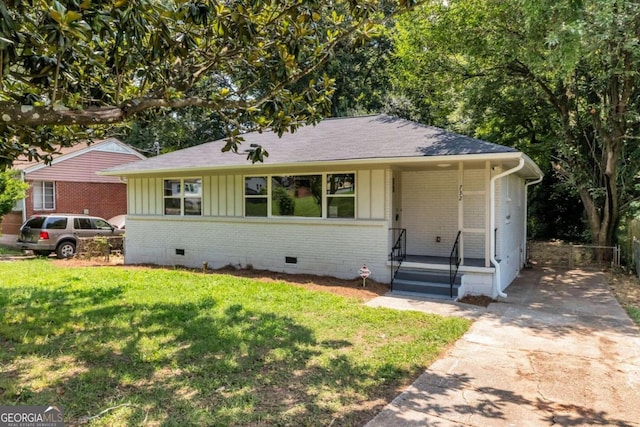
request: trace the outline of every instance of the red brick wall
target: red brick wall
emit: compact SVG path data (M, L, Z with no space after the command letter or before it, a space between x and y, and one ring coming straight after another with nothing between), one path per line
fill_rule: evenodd
M0 234L7 235L14 235L18 234L20 226L22 225L22 211L12 211L4 216L0 225Z
M26 202L26 218L36 214L65 213L84 213L84 209L88 209L88 215L103 217L107 219L120 214L127 214L126 183L92 183L70 182L55 182L55 210L33 211L32 188L28 190ZM17 234L22 221L21 212L14 212L10 218L6 217L2 222L2 234Z
M55 182L56 203L55 212L62 213L84 213L84 209L88 209L89 215L102 217L108 219L113 216L126 213L127 208L126 189L126 185L122 183L95 183L61 182ZM33 211L33 202L29 197L27 200L27 218L33 214L46 213L52 213L49 211Z

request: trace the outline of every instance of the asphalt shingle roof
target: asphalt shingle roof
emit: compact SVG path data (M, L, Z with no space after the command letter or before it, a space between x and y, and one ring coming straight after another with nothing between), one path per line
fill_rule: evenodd
M304 126L292 134L287 133L280 138L273 132L254 132L243 135L245 140L240 147L240 151L248 149L251 143L262 145L269 153L269 157L264 159L265 164L290 164L312 162L324 162L345 160L422 157L427 156L452 156L459 155L513 153L516 149L468 137L438 128L384 115L327 119L314 126ZM201 168L213 168L217 166L248 166L246 154L221 153L221 149L225 143L223 139L110 169L104 172L136 172Z

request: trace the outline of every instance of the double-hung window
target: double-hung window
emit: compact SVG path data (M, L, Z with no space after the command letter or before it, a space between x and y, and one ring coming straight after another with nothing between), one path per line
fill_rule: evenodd
M326 192L327 196L326 201L328 218L355 218L355 174L350 174L328 174Z
M253 217L266 217L268 210L267 177L263 176L256 177L245 177L245 215Z
M55 210L55 187L54 182L35 181L32 186L33 208L35 211L44 210Z
M164 215L171 215L198 216L202 215L202 180L199 178L191 178L189 179L178 178L174 179L164 179Z

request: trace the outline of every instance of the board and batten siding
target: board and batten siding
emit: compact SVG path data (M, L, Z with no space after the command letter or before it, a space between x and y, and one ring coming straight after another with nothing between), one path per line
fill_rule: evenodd
M385 219L386 203L386 171L382 169L375 169L373 170L356 170L356 189L357 219Z
M233 175L208 175L202 176L202 195L203 217L244 217L244 175L235 174ZM383 169L362 169L353 171L356 175L356 193L357 219L373 219L380 220L385 219L386 207L386 179L387 171ZM128 215L163 215L163 177L148 177L130 178L128 180ZM191 175L185 175L184 178L191 178Z
M490 176L490 170L488 166L485 168L465 168L462 172L462 179L463 191L461 203L462 215L462 228L463 232L462 243L464 247L464 254L465 258L477 258L484 259L488 241L487 230L489 227L489 204L488 206L489 191L488 187Z

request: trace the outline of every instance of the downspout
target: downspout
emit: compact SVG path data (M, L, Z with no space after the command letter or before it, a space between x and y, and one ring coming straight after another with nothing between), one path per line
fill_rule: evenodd
M22 199L22 224L26 223L27 218L26 209L26 196L25 194L25 198ZM26 175L24 170L20 170L20 176L22 183L26 182Z
M495 230L496 215L495 198L495 182L499 179L519 171L524 167L525 162L524 158L520 157L518 165L491 178L490 183L490 226L491 224L490 233L490 259L495 268L494 289L499 297L506 298L507 296L500 288L501 268L495 256L496 248L495 234L494 230Z
M525 210L524 208L524 225L523 230L524 228L523 243L524 243L523 250L523 258L526 266L528 254L527 251L528 213L528 190L529 186L537 184L541 182L543 178L543 175L541 175L536 179L525 184L524 201Z

